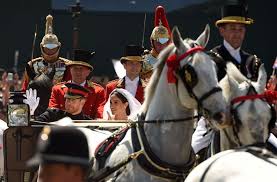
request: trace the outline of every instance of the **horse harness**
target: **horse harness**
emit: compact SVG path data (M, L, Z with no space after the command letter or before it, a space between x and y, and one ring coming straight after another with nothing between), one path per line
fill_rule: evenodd
M138 163L145 171L154 176L171 180L183 181L190 171L190 169L194 166L195 160L195 153L191 150L189 163L182 165L173 165L161 160L158 156L155 155L150 146L147 140L143 127L143 123L154 123L154 121L145 121L141 120L130 124L126 127L116 132L110 137L98 146L95 152L95 157L99 162L98 171L93 175L88 180L94 182L103 180L110 175L116 172L119 172L116 175L120 174L120 169L125 166L134 159L136 159ZM127 158L115 166L112 167L108 166L104 167L106 160L120 142L125 136L129 129L131 129L132 144L133 146L134 152L130 154ZM185 121L190 120L197 117L190 117L177 120L177 122ZM142 115L140 119L144 119ZM176 122L172 120L171 122Z
M233 131L236 141L239 146L242 146L242 144L239 138L238 134L240 125L242 124L242 122L239 117L237 111L240 106L247 100L251 100L252 101L256 99L260 99L263 101L268 103L270 107L271 111L271 118L269 124L269 131L274 127L276 119L276 113L275 109L272 104L268 101L267 96L266 94L257 94L257 92L253 86L252 84L251 84L249 89L247 95L243 96L235 97L237 98L232 99L231 104L231 113L233 117L232 121ZM231 140L225 131L225 133L226 135L229 141L229 142L233 143L234 146L237 146ZM237 104L235 103L240 103L235 107L234 109L234 104ZM254 94L250 94L251 91L254 91Z
M191 44L191 48L188 50L183 54L178 57L177 57L176 53L170 56L169 57L167 61L168 71L167 75L169 83L173 83L178 84L176 77L175 77L173 72L176 71L177 75L181 78L184 85L188 91L189 95L197 101L198 105L198 111L202 112L202 116L203 115L207 116L210 112L208 109L203 107L203 102L208 98L215 93L220 92L223 90L218 86L213 88L209 91L205 93L200 97L198 98L193 91L193 88L197 85L198 81L198 78L196 72L190 63L195 53L199 51L204 51L203 47L194 42L194 43ZM183 66L184 67L180 68L180 62L184 59L188 59L188 63Z

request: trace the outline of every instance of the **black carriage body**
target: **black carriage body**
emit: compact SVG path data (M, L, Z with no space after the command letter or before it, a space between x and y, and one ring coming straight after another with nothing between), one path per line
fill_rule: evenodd
M11 127L5 130L3 136L4 158L4 177L5 182L31 182L37 170L38 169L32 168L28 168L26 165L26 161L33 156L36 150L37 139L41 131L43 126L27 126L25 127Z

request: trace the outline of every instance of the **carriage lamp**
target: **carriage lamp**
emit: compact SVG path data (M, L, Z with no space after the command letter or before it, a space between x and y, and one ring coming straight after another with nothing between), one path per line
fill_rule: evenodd
M28 104L23 103L23 99L26 98L23 96L24 92L12 92L11 95L8 106L7 107L7 123L9 127L25 126L29 126L30 120L30 109Z

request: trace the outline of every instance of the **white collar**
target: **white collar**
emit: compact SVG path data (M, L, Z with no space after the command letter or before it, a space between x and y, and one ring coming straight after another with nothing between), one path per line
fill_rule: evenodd
M239 52L240 51L240 47L236 49L234 49L225 39L223 43L225 47L229 52Z
M224 45L224 46L231 55L238 63L241 63L240 48L240 47L236 49L234 49L225 39L223 43Z
M79 84L75 83L72 81L70 82L73 83L84 87L86 83L86 79L83 83Z
M126 75L125 80L127 83L137 84L139 81L139 76L137 77L133 80L132 80L127 76Z

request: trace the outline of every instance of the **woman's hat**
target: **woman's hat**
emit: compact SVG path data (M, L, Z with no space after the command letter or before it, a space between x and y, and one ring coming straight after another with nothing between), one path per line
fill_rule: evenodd
M142 62L143 60L142 56L143 52L143 48L141 46L135 45L127 45L125 49L125 54L120 60L122 64L127 61L135 61Z
M240 3L236 4L231 4L225 5L225 6L221 8L221 14L222 18L221 19L216 21L215 25L218 27L220 24L231 23L239 23L248 25L253 23L255 21L252 19L247 17L247 9L248 11L247 5L241 4L243 3Z
M74 65L78 65L85 66L91 69L92 70L93 70L93 66L89 64L90 59L94 56L95 52L86 51L86 50L77 49L75 50L74 51L74 56L73 60L66 64L68 66Z

